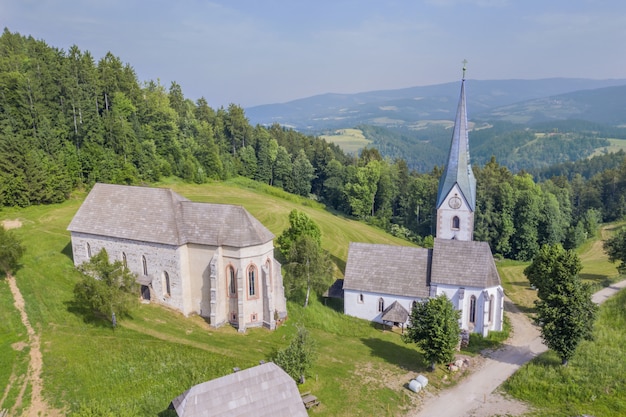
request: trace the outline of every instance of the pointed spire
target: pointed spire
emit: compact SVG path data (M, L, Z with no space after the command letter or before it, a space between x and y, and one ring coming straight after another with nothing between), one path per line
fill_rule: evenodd
M456 115L454 130L448 157L448 162L444 172L440 180L436 208L439 208L456 183L459 187L468 205L473 212L475 210L476 196L476 181L473 174L470 162L467 113L466 110L465 87L465 74L467 61L464 61L463 74L460 97Z

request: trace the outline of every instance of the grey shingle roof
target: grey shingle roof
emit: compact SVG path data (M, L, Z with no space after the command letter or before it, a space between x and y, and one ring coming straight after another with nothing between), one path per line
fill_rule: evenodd
M440 284L485 288L500 285L500 279L489 245L485 242L440 239L436 238L434 244L432 262L431 285Z
M430 295L427 282L429 263L432 251L422 248L350 242L343 289L387 294L402 295L409 297L426 298Z
M180 417L247 417L251 416L264 417L308 417L307 413L294 380L274 363L270 362L196 385L173 400L171 404Z
M69 231L179 246L188 243L245 247L265 243L273 239L274 235L241 206L192 202L169 189L102 184L96 184L79 209L68 227Z
M384 310L381 319L384 321L394 322L399 323L403 323L407 321L409 313L401 304L396 301L394 301L391 305Z
M476 181L471 168L469 148L468 127L465 93L465 80L463 80L461 86L461 90L452 139L448 156L448 162L440 180L436 207L439 208L455 184L458 184L461 191L472 211L475 211L476 195Z

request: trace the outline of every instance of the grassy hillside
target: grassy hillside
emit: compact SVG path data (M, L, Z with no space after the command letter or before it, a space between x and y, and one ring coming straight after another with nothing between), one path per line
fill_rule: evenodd
M23 226L15 231L28 249L15 276L26 303L26 309L30 322L41 336L44 364L43 369L44 395L51 405L68 413L81 409L100 415L110 412L115 416L156 415L164 410L172 399L193 385L232 372L233 367L247 368L270 356L272 352L287 345L297 325L305 325L317 343L320 354L312 375L301 388L318 396L322 402L314 414L333 416L368 415L396 415L410 400L402 385L426 367L421 354L414 346L402 343L397 332L383 332L364 321L348 317L316 301L306 310L289 302L289 321L275 332L255 328L242 335L230 327L211 329L201 317L186 318L177 313L155 305L139 305L130 319L121 321L114 331L107 322L88 320L71 309L72 290L79 277L72 264L69 234L65 229L84 198L84 193L62 204L6 210L0 213L0 219L19 219ZM330 214L314 203L308 202L304 205L295 197L278 193L272 195L239 185L218 183L201 186L169 183L172 188L193 200L241 204L278 235L286 226L288 212L295 207L308 213L320 226L324 234L323 245L329 249L341 269L344 265L349 240L398 244L405 243L366 225ZM0 408L12 409L20 396L20 375L24 375L28 360L27 335L13 304L5 280L0 281L0 386L8 388L0 399ZM29 400L27 394L17 411L26 409Z
M530 415L546 417L582 415L611 416L616 417L626 415L626 380L624 376L626 364L623 360L626 335L624 328L626 321L626 291L622 292L602 305L595 325L594 341L583 341L567 367L560 366L561 360L552 352L545 353L523 367L504 384L506 392L521 400L528 402L534 410ZM624 224L611 224L602 228L599 238L588 241L578 252L583 265L580 277L598 289L625 277L618 275L614 264L609 263L602 249L602 241ZM523 271L528 263L505 261L498 265L506 294L527 312L531 312L536 298L536 292L530 288Z
M362 131L358 129L339 129L332 134L320 135L320 137L339 146L345 153L357 155L360 150L372 143L372 141L365 138Z
M298 325L304 325L317 343L319 355L310 377L299 389L313 392L323 403L310 414L324 416L396 416L420 400L412 394L403 386L418 373L426 372L426 365L420 351L413 345L405 345L397 332L383 331L367 322L346 316L317 299L306 309L289 302L289 320L275 332L254 328L242 335L229 326L212 330L203 319L197 316L186 318L178 313L153 304L138 306L130 319L120 321L117 329L113 330L108 322L86 319L71 308L73 286L80 278L72 264L69 234L65 229L86 194L81 194L62 204L0 211L0 219L20 219L22 227L15 230L28 250L16 275L17 283L25 299L29 320L41 337L44 364L43 369L44 395L50 404L68 414L81 410L87 415L143 416L161 414L173 398L195 384L230 373L233 367L247 368L270 356L272 352L287 345ZM342 276L349 241L407 244L403 241L361 223L333 215L314 202L289 195L251 182L237 180L230 183L191 185L171 181L164 184L192 200L243 205L278 236L287 225L287 214L294 208L304 211L320 225L324 236L323 245L331 252L338 267L337 275ZM11 299L5 279L0 282L0 387L7 387L0 399L0 408L12 409L20 396L21 376L25 374L28 361L27 335ZM518 275L521 264L512 265L513 273L509 280L506 261L500 265L507 292L515 299L515 284L523 293L528 287ZM435 389L455 383L442 367L427 376ZM16 415L28 406L27 394ZM598 271L606 266L598 262Z

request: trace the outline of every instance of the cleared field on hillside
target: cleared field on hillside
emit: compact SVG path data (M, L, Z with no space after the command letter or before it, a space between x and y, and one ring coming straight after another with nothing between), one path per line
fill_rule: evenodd
M357 154L359 150L373 142L367 139L366 139L361 130L357 129L340 129L331 135L321 135L320 137L325 139L327 141L337 144L342 150L348 154Z
M591 156L591 157L608 153L613 153L617 152L621 150L626 151L626 139L608 139L610 143L610 146L597 149L595 151Z

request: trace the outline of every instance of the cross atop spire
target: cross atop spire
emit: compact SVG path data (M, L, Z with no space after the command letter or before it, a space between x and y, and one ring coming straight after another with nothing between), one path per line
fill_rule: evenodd
M465 58L462 62L463 63L463 67L462 69L463 73L462 80L465 80L466 68L468 62Z
M475 209L476 185L470 162L468 130L469 130L467 118L465 92L465 80L463 79L461 85L461 90L454 127L448 158L448 162L440 180L436 207L438 208L445 202L448 195L456 184L466 200L469 208L473 212Z

